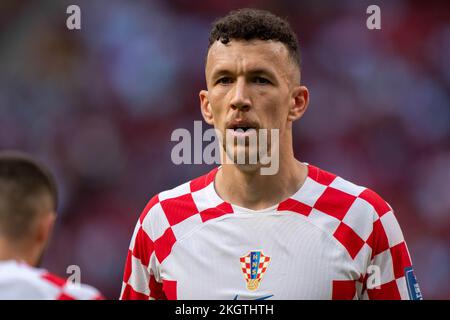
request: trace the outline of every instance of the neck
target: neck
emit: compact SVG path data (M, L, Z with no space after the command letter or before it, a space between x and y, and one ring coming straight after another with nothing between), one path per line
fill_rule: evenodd
M23 261L29 265L34 266L36 262L35 254L33 254L33 250L27 249L23 249L27 247L25 246L17 245L13 245L9 239L5 239L4 237L0 237L0 261L12 260L19 261Z
M277 204L294 194L303 184L307 176L308 169L306 165L296 160L291 152L283 158L280 157L279 171L273 175L261 175L260 170L245 170L233 164L225 164L217 173L215 180L215 187L218 194L224 201L253 210L259 210L267 208Z

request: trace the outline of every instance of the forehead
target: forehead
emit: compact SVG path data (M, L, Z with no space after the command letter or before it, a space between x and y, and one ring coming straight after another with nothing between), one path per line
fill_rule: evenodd
M289 52L285 45L279 41L265 40L232 40L226 44L217 41L211 45L207 55L206 72L207 75L218 69L239 67L246 68L269 68L279 72L285 72L288 67L291 67L289 59Z

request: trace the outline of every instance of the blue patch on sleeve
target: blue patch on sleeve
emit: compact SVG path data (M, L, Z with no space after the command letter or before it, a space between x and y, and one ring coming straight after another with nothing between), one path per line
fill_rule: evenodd
M416 278L412 267L408 267L406 268L405 269L405 277L406 281L410 300L423 300L422 294Z

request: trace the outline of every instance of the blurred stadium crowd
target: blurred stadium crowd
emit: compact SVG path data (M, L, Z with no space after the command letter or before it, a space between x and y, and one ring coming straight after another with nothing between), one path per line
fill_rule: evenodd
M82 281L97 286L107 298L116 299L120 293L122 273L129 241L138 215L152 195L186 181L211 169L205 165L173 165L170 158L171 149L176 143L170 141L171 132L178 127L193 131L193 120L201 120L197 92L204 87L204 61L210 24L216 18L235 8L252 7L267 9L287 18L298 34L302 55L302 82L310 88L311 102L305 117L295 124L294 134L295 150L298 158L375 190L395 209L411 252L417 277L425 298L450 299L450 9L446 2L398 1L380 1L382 30L366 29L366 9L371 1L277 1L212 0L206 1L99 1L2 1L0 5L0 149L15 149L29 152L45 162L56 175L61 194L58 224L42 266L64 276L68 265L80 265ZM82 31L68 31L65 26L68 4L79 4L82 14Z

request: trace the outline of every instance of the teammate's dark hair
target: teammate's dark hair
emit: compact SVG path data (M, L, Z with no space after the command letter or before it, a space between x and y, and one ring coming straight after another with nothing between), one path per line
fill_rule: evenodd
M49 171L43 166L23 153L13 152L0 152L0 235L4 236L10 239L19 239L27 235L33 223L40 213L44 197L51 197L53 207L53 211L56 211L57 203L57 189L53 178Z
M273 40L278 41L286 45L292 59L300 66L300 52L297 38L287 21L265 10L253 9L246 8L230 12L230 13L214 22L209 37L209 49L214 42L219 41L225 44L233 39L240 40L251 40L255 39L264 40Z

